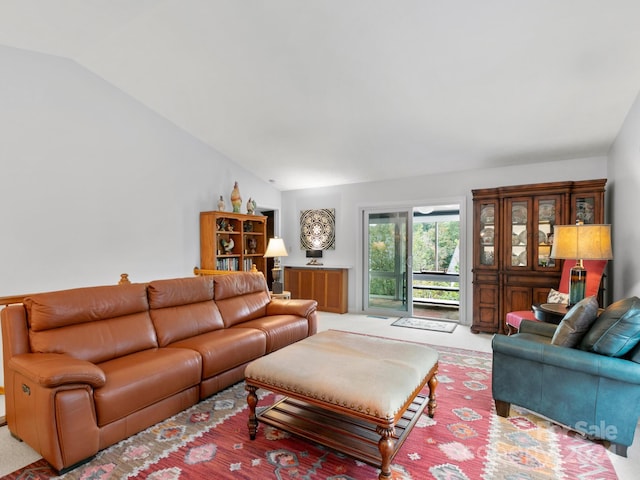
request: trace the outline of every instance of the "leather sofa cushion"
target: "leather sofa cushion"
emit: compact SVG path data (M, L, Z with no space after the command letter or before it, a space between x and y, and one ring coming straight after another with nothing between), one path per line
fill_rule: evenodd
M147 288L150 308L155 309L184 305L213 300L213 278L210 276L195 276L193 277L163 280L156 280L149 283Z
M42 353L65 353L75 358L96 363L109 360L118 356L157 347L156 335L148 311L146 284L128 284L122 285L80 288L34 295L26 298L24 302L27 312L27 319L31 329L29 337L31 351Z
M201 356L193 350L173 348L160 348L147 350L118 358L99 364L106 377L106 384L94 391L97 420L99 426L104 426L189 388L199 384L202 367Z
M552 338L551 344L572 348L577 346L597 318L598 307L598 303L595 296L591 296L585 298L572 307L567 313L561 321Z
M213 278L205 276L153 281L148 285L149 303L151 308L150 315L156 330L159 346L165 346L178 341L212 331L224 328L224 324L217 306L213 300Z
M30 347L32 352L45 353L65 353L75 358L88 361L96 364L121 356L157 347L157 339L148 311L110 319L73 325L63 328L34 332L30 333Z
M214 277L214 299L217 301L252 293L265 293L269 299L269 293L267 289L267 285L263 274L259 272L248 272L238 275L234 274L222 275L218 275Z
M215 330L223 329L224 325L220 313L216 304L211 299L210 301L187 305L151 310L150 314L156 330L159 346L163 347L175 342Z
M309 326L307 319L298 317L294 315L272 315L256 319L236 325L233 329L254 328L263 331L266 336L266 353L270 353L307 337Z
M266 316L266 307L271 300L264 277L261 273L248 273L240 275L232 274L214 276L214 299L219 309L226 328L250 320Z
M633 296L613 303L602 312L583 340L580 347L585 350L589 350L604 355L619 357L623 356L632 350L640 340L640 298Z
M129 284L112 286L89 287L39 294L27 297L24 301L27 311L30 329L35 332L77 324L118 317L146 311L148 310L146 284Z
M266 353L266 335L260 330L235 328L214 331L180 341L169 345L170 348L188 348L198 352L202 358L202 374L203 380L207 379L262 356Z

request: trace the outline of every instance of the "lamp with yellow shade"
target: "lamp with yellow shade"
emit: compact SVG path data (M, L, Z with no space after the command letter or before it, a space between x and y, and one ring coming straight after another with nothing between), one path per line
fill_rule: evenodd
M555 225L554 230L554 241L550 256L554 258L578 261L570 271L569 294L569 306L574 305L584 298L585 292L587 272L584 267L583 260L608 260L613 259L611 241L611 226L599 224L586 224L579 223L575 225Z

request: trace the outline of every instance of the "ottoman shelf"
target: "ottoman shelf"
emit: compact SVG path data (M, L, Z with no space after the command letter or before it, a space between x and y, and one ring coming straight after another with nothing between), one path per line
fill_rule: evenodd
M380 435L377 431L375 425L362 419L358 419L288 397L286 397L268 408L258 415L259 421L277 428L287 431L305 439L316 442L343 453L376 467L381 465L382 459L378 446ZM395 426L395 434L391 435L394 440L394 448L389 460L393 459L413 427L428 404L428 396L418 395Z

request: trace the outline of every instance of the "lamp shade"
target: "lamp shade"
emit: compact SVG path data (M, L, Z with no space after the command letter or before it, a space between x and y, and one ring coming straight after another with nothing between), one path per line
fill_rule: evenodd
M592 224L579 224L577 225L556 225L554 228L554 238L553 245L550 256L553 258L564 259L589 260L608 260L613 259L611 241L611 230L610 225Z
M269 239L268 245L265 253L263 257L267 258L288 256L288 254L284 242L282 238L276 237Z

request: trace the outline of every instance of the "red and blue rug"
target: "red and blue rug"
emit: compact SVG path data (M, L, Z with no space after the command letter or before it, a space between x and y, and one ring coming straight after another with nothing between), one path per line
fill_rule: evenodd
M520 480L581 478L617 479L604 447L569 432L524 410L513 407L509 419L496 416L491 395L491 354L434 346L440 352L436 414L433 419L423 415L394 459L392 470L394 480L442 480L489 479ZM109 480L131 478L157 480L198 479L350 480L377 479L378 470L374 467L261 424L255 442L248 438L246 396L243 384L237 384L181 413L101 452L90 462L60 477L64 479ZM32 480L56 477L47 463L41 460L3 478ZM265 407L277 400L274 394L262 392L258 407Z

